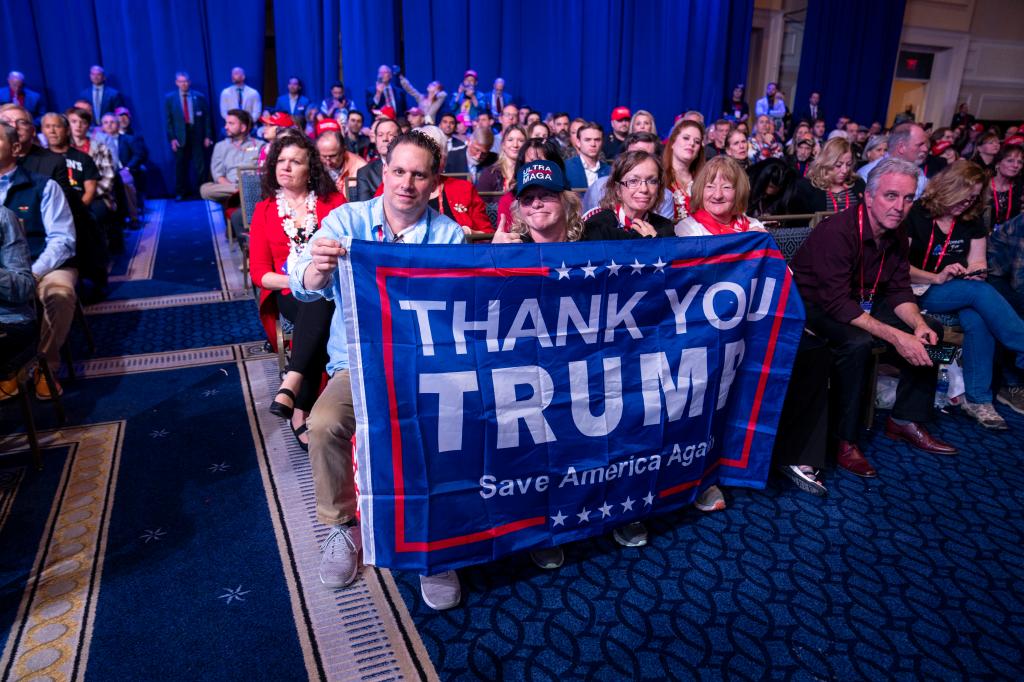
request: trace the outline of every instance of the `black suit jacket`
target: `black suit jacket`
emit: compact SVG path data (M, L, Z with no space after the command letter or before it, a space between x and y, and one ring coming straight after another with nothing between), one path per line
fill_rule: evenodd
M117 146L119 160L122 166L132 171L142 170L147 159L148 154L148 150L143 139L139 136L123 133L118 136Z
M407 110L406 92L399 86L395 80L392 80L391 85L393 91L396 111L396 116L403 116ZM385 104L386 100L383 94L377 100L376 86L367 88L365 97L366 105L366 110L368 114L374 110L382 108Z
M469 168L467 158L468 145L451 151L448 156L444 171L450 174L469 173ZM497 161L498 157L496 153L492 152L487 152L481 159L477 171L478 172L491 165Z
M355 201L366 201L373 198L382 180L382 169L383 163L382 159L378 158L358 170L356 174L357 180L355 194Z

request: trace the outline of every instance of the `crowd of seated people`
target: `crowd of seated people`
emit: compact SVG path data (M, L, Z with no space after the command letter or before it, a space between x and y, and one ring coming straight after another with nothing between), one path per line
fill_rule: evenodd
M926 352L945 332L927 313L955 313L963 330L965 391L961 411L984 428L1007 429L997 404L1024 415L1024 256L1023 147L1018 131L987 128L961 108L951 125L935 130L911 120L866 126L840 115L830 131L818 92L794 118L774 83L750 113L739 85L711 125L691 110L660 127L650 111L613 106L607 126L559 111L546 115L515 100L499 77L489 92L477 89L479 74L470 68L452 93L434 80L422 92L392 66L382 65L360 111L338 82L318 106L302 92L301 80L291 77L274 110L260 110L260 98L237 68L220 98L228 137L217 144L203 196L220 200L235 194L239 167L262 166L262 196L251 218L251 278L259 291L260 315L272 344L278 315L295 325L290 361L270 411L286 420L312 461L319 520L333 529L323 548L321 580L333 588L350 584L358 572L358 533L351 465L354 424L336 269L348 237L386 242L454 244L484 236L495 244L690 238L764 230L777 215L824 216L792 261L794 280L807 308L807 321L780 423L773 464L801 490L826 495L824 471L830 461L856 476L878 475L860 445L872 354L882 345L901 378L884 434L928 453L951 455L958 449L929 433L938 369ZM31 165L27 183L37 195L39 219L27 226L29 250L42 272L39 290L47 358L66 333L66 293L74 294L75 236L94 234L77 223L105 198L99 186L126 142L104 129L91 135L85 107L43 117L43 133L53 153L39 148L30 110L19 102L0 110L8 151L0 156L0 170ZM181 72L165 101L168 137L176 156L179 191L188 194L199 176L194 165L213 136L207 102ZM421 577L422 597L434 608L449 608L459 600L458 576L452 573ZM694 504L704 512L726 509L725 494L714 484L701 491ZM612 533L624 547L646 544L647 529L633 523ZM550 570L565 561L560 549L534 552L534 562ZM66 155L59 174L41 153Z

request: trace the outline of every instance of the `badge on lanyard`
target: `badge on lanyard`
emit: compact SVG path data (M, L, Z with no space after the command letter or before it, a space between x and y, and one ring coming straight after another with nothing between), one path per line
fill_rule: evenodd
M870 314L872 310L873 302L870 300L860 300L860 306L864 312Z

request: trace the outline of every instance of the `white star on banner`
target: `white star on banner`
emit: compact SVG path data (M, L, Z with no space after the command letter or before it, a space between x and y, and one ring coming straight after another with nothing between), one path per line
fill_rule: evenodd
M629 496L623 503L619 503L623 506L623 512L632 511L634 502Z
M658 259L653 265L658 273L660 272L669 264L661 260L660 255Z
M609 271L610 275L618 275L618 271L623 265L617 264L613 259L607 267L608 271Z
M250 590L243 591L241 585L238 585L235 589L223 588L226 592L216 598L220 599L224 599L226 604L230 604L233 600L241 601L245 601L243 595L249 594Z
M589 259L586 266L581 268L584 273L584 278L591 277L591 278L595 277L595 272L598 268L598 266L593 266Z
M606 518L606 517L610 516L613 508L609 506L606 501L602 506L597 509L602 512L602 518Z
M553 522L553 526L564 526L564 520L569 517L562 514L560 510L555 516L550 517Z
M558 273L558 279L569 278L570 274L572 268L567 267L564 261L562 261L561 268L555 269Z
M585 508L581 512L577 514L580 523L587 522L589 521L589 516L591 512Z
M645 505L653 505L654 496L652 492L649 492L649 494L643 498Z
M634 263L629 266L632 268L633 274L640 274L645 266L645 264L639 263L638 259L634 259Z

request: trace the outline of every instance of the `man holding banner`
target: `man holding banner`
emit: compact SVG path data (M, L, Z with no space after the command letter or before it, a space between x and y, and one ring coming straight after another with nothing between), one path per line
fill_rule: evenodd
M330 587L343 587L353 583L358 574L361 535L355 521L357 504L352 457L352 438L356 429L345 324L346 309L340 303L339 259L345 256L353 240L398 244L463 244L464 232L458 224L426 206L439 174L441 153L435 142L421 133L413 132L398 136L388 148L383 167L383 195L370 201L346 204L328 215L303 256L290 273L290 288L299 300L314 300L318 297L339 301L332 321L329 343L328 385L316 402L308 420L310 439L309 450L317 503L318 521L334 528L324 544L320 570L321 582ZM445 571L430 577L421 576L421 592L426 603L437 610L456 606L461 598L459 581L455 571Z

